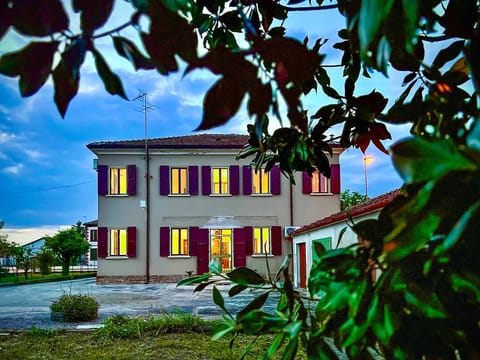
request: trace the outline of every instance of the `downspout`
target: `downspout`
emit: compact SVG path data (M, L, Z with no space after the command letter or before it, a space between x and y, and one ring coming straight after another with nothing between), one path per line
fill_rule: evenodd
M294 217L293 200L293 186L291 182L290 183L290 218L290 226L294 226Z
M145 178L146 182L146 275L145 282L146 284L150 283L150 186L149 155L148 143L147 122L147 94L143 93L144 107L145 148L146 172Z
M150 184L149 161L149 154L148 147L146 144L146 277L145 282L147 285L150 281Z

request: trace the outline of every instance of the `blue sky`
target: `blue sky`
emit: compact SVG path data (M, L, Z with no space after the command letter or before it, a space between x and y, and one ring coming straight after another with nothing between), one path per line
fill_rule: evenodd
M95 141L144 138L143 114L139 111L140 103L127 101L107 94L92 64L92 60L89 56L81 72L80 91L71 103L64 120L60 117L53 102L53 88L51 80L36 94L28 98L20 98L17 78L0 77L0 215L7 228L22 228L56 226L92 220L97 217L96 173L92 168L93 154L87 150L86 144ZM202 114L202 103L205 92L215 79L206 72L197 71L183 78L181 72L165 78L155 72L134 72L130 64L112 52L109 39L101 40L98 45L112 68L122 79L128 98L134 98L142 90L147 92L149 103L155 106L155 110L148 113L148 137L176 136L190 134L199 125ZM333 10L325 13L303 14L294 13L287 21L288 35L302 40L307 33L312 43L317 37L327 38L334 36L343 19ZM401 182L388 157L370 146L366 153L375 157L368 167L369 197L376 196L399 187ZM359 149L348 149L340 158L342 169L342 190L349 189L365 193L363 155ZM364 82L358 93L367 93L374 89L390 94L396 94L400 89L402 76L391 74L389 78L375 75L373 81ZM247 115L244 110L225 126L212 130L217 133L246 133ZM21 37L11 31L0 43L0 55L18 49L26 44ZM312 113L321 106L325 98L318 96L311 96L304 101ZM389 127L394 141L408 135L408 127ZM325 64L339 63L339 54L329 51ZM343 81L341 74L332 74L332 82L342 88ZM122 21L120 16L114 16L109 26L114 26ZM116 14L124 12L126 4L117 2L120 6ZM335 41L330 39L325 48L330 50ZM131 31L124 34L136 38L135 34Z

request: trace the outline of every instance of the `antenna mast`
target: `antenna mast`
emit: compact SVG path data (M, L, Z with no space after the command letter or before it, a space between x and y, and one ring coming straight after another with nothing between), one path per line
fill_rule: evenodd
M145 207L146 209L146 227L145 231L146 237L146 274L145 283L150 283L150 178L149 163L148 134L147 111L156 109L154 106L147 103L147 93L144 91L140 91L140 94L131 100L134 101L143 99L143 103L138 110L144 113L144 129L145 151L145 171L146 193Z

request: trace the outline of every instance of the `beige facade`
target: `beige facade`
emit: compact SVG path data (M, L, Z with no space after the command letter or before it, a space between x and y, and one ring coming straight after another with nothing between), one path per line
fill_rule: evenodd
M262 273L266 272L265 261L267 257L272 273L280 265L285 256L292 253L292 243L284 237L286 227L303 226L339 210L339 184L335 184L336 193L332 193L332 183L327 191L306 194L302 186L302 174L296 175L296 185L292 186L287 178L280 174L278 184L272 184L274 174L269 173L269 182L259 194L249 193L248 189L255 176L253 170L246 170L250 160L236 161L236 157L248 137L237 135L197 135L174 138L150 139L148 146L148 165L146 159L146 150L141 141L106 142L89 144L88 148L97 156L99 177L98 216L99 241L97 282L101 283L178 281L189 273L197 274L206 270L205 264L215 257L220 258L225 271L245 265ZM335 148L331 163L338 165L341 148ZM122 187L122 182L128 182L128 192L111 184L115 181ZM182 188L177 180L180 176L186 185ZM261 243L264 250L257 251ZM263 240L255 238L259 233Z

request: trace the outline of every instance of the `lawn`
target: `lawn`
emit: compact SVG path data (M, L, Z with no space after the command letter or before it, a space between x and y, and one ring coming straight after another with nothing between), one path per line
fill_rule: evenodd
M28 331L30 332L12 334L7 336L0 336L0 359L32 359L57 360L66 359L70 360L77 359L113 359L117 360L126 359L187 359L191 360L240 359L245 348L254 337L242 337L237 340L231 352L229 348L230 339L224 339L212 341L208 332L203 333L199 332L174 333L144 336L138 339L101 338L93 332L68 332ZM272 338L268 336L263 336L256 340L247 359L259 359L264 351L270 345ZM307 357L297 357L302 360Z
M33 274L29 273L28 275L28 279L25 278L23 273L16 274L12 273L7 274L6 276L0 277L0 284L9 284L13 285L15 284L19 285L45 282L78 279L76 278L92 277L96 276L96 272L72 272L68 275L63 275L60 273L54 273L47 275L42 275L38 273Z

